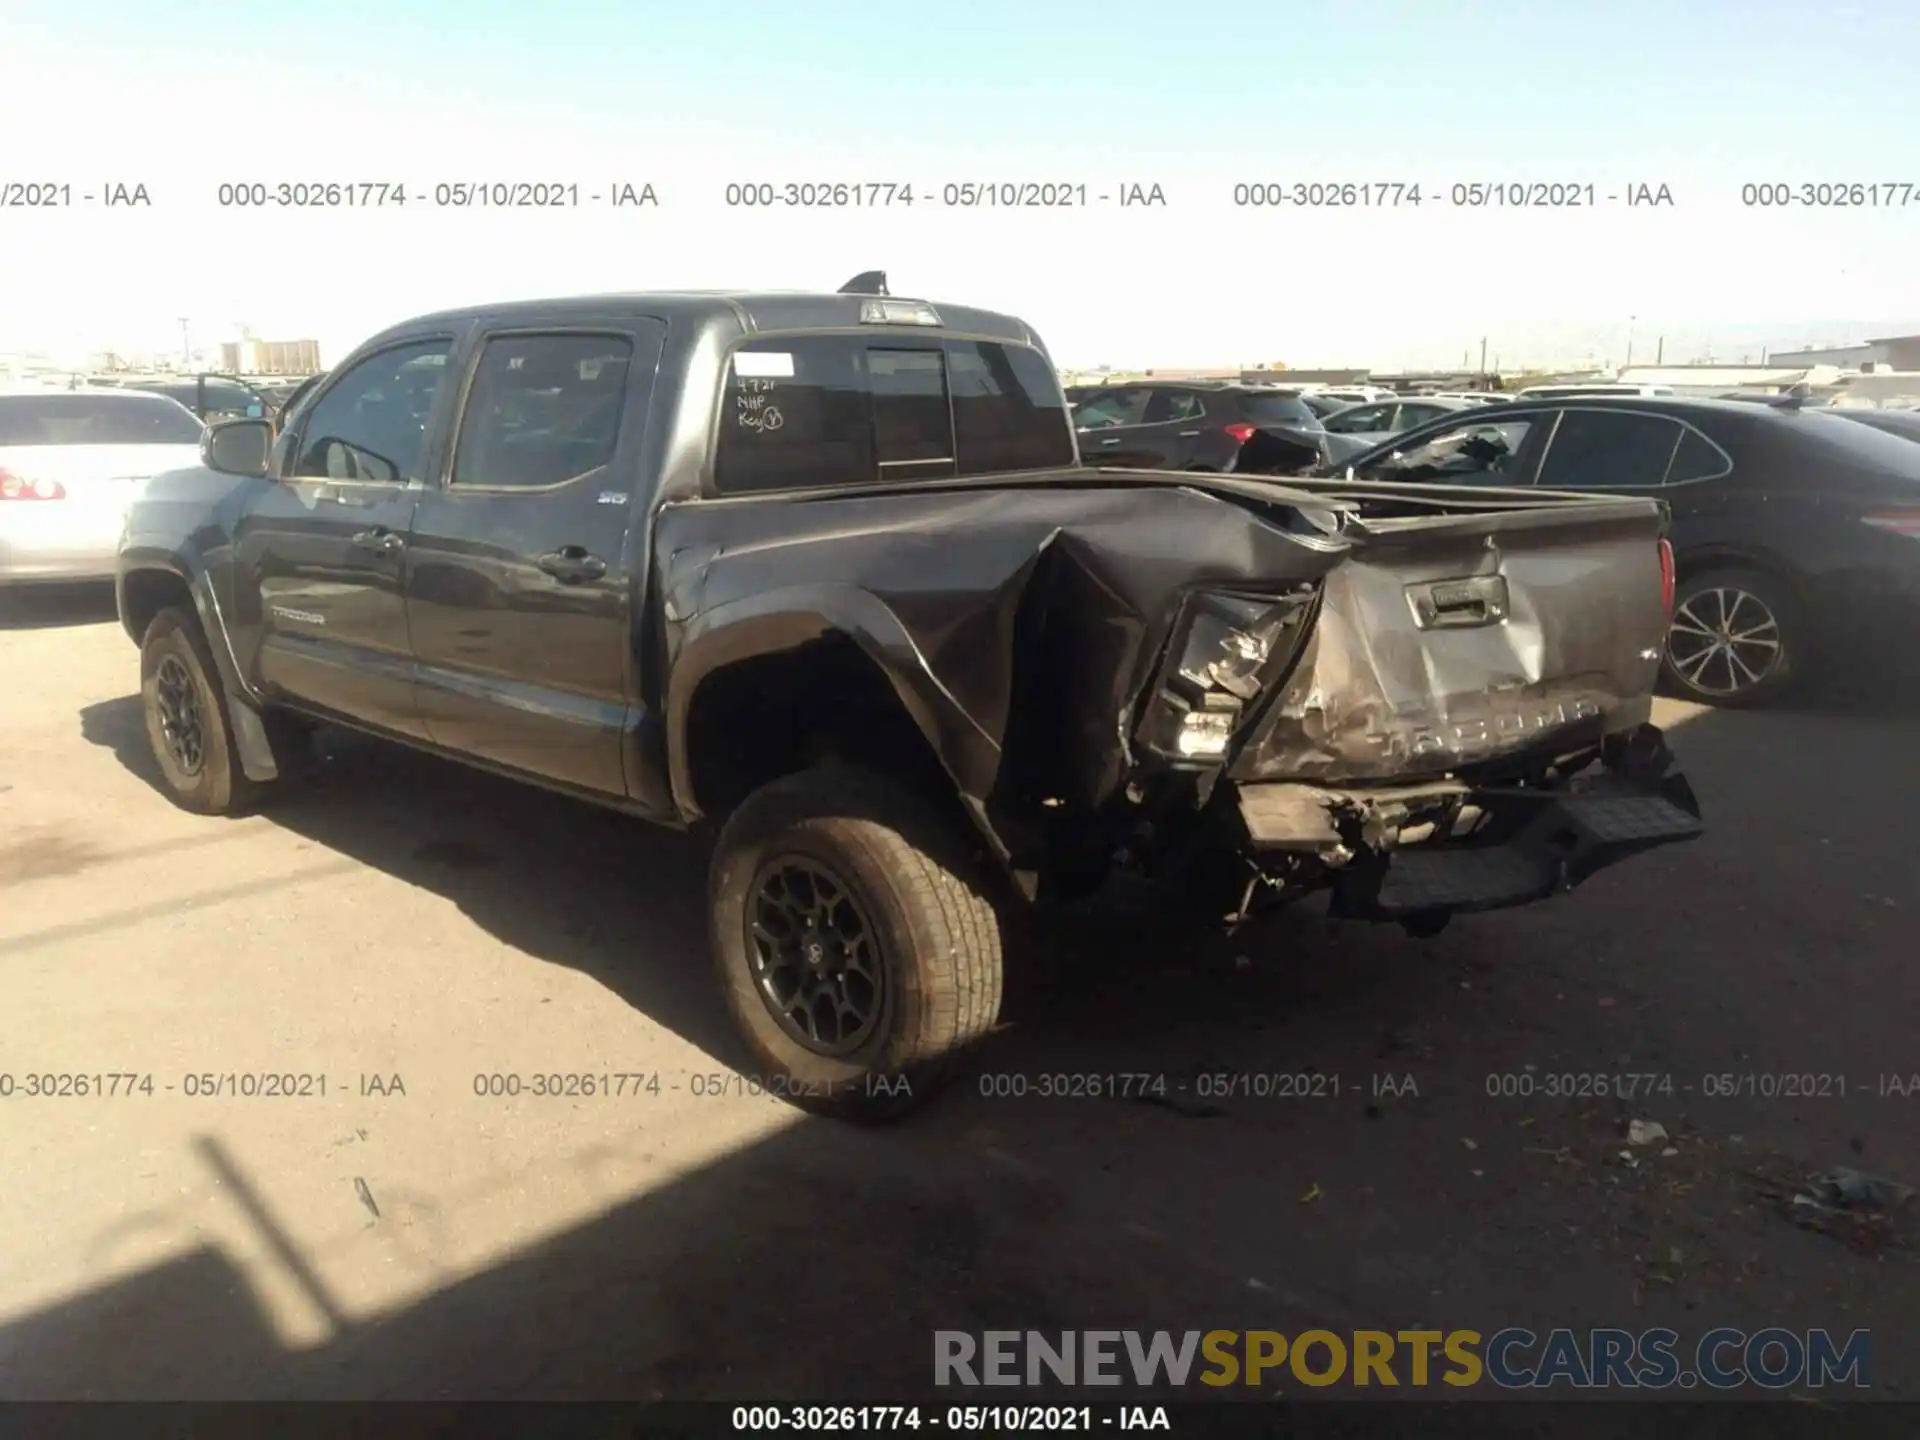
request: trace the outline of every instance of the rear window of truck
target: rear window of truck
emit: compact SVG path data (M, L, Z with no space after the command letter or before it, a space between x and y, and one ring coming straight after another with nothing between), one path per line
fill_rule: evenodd
M891 333L883 336L816 336L752 342L734 353L730 366L716 458L716 486L722 493L737 494L906 479L975 475L1071 466L1076 460L1065 403L1049 362L1031 347L985 342L925 339Z

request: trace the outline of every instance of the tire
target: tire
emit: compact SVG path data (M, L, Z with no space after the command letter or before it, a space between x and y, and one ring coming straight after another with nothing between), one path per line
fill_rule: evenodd
M976 878L965 838L916 797L874 772L834 765L785 776L754 793L731 815L717 842L709 878L713 958L730 1010L769 1091L812 1113L869 1123L893 1119L924 1103L966 1059L998 1019L1005 971L1001 919ZM749 936L751 922L793 918L771 896L829 897L837 885L842 897L827 909L848 930L865 930L864 963L881 977L876 988L850 968L833 980L797 960L772 973L776 992L796 976L827 989L820 993L868 1000L869 1021L836 1035L816 1022L812 1047L777 1017L759 979L768 947ZM837 941L840 931L799 931L789 955L803 955L813 934ZM821 1053L820 1041L840 1043L840 1053Z
M222 686L206 640L196 620L180 608L162 609L148 627L141 649L142 706L150 745L168 795L183 809L207 816L244 814L261 800L263 787L245 777L239 759ZM197 747L169 740L169 716L180 717L178 695L183 693L191 698L198 735Z
M1673 620L1663 655L1662 674L1670 691L1681 698L1722 708L1752 708L1776 702L1794 690L1811 658L1803 653L1807 634L1798 600L1790 587L1776 576L1759 571L1724 568L1692 576L1677 588Z

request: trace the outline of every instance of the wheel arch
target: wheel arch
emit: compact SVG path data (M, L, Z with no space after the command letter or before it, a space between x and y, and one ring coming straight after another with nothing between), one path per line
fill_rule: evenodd
M1765 548L1734 543L1716 543L1675 548L1675 586L1682 586L1704 574L1719 570L1759 572L1785 584L1802 604L1807 600L1807 579L1793 563L1777 553Z
M757 786L828 759L851 759L896 773L926 798L958 809L1003 862L1007 852L984 810L999 768L1000 749L941 684L903 624L881 600L857 587L824 584L755 595L700 614L681 634L673 660L665 709L669 776L676 807L685 823L720 818Z
M127 549L123 551L115 586L117 612L122 629L139 646L155 618L164 608L181 608L194 617L202 633L224 695L243 774L250 780L263 783L278 777L281 768L256 696L245 683L219 603L206 572L166 550Z

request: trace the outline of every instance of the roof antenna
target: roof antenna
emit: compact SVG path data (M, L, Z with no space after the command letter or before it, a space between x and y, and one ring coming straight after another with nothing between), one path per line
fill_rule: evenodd
M857 275L840 287L838 294L889 296L885 272L880 270L871 270Z

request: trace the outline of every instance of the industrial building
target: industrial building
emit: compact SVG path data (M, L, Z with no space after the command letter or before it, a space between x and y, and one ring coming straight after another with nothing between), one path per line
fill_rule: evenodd
M1872 339L1856 345L1772 352L1768 356L1769 364L1776 367L1807 367L1827 365L1845 368L1873 368L1900 371L1920 371L1920 334Z
M220 368L228 373L254 375L303 376L317 373L323 369L318 342L311 339L276 341L249 338L236 342L223 342L220 347L221 357Z

